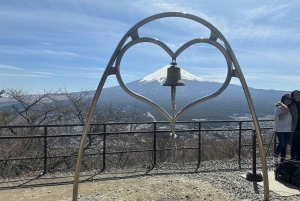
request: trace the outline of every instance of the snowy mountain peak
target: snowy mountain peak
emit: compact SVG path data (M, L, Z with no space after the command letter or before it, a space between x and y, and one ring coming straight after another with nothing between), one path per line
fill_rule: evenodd
M146 76L139 81L141 83L146 83L150 82L157 81L162 85L165 81L167 76L167 70L170 66L171 65L167 65L153 73ZM207 81L194 75L189 73L181 68L181 79L185 80L198 81L202 82Z

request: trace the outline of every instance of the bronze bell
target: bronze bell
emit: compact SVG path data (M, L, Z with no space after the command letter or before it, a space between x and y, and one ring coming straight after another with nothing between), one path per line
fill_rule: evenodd
M167 77L163 85L164 86L184 86L185 84L181 78L180 68L176 66L176 63L172 62L170 67L167 70Z

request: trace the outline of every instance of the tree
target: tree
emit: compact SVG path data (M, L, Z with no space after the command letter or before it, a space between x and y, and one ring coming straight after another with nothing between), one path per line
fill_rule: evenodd
M3 96L1 95L5 93L5 90L3 88L0 92L0 98Z
M16 116L15 123L19 125L40 125L48 123L48 124L56 120L51 118L56 110L55 103L55 97L59 91L54 92L50 91L44 91L44 93L36 95L28 93L29 92L19 89L7 89L6 94L13 99L18 102L12 105L13 112Z
M9 128L2 132L2 135L11 136L30 136L35 135L44 136L44 129L41 127L34 127L39 125L56 124L82 124L84 123L92 101L91 91L87 90L83 90L75 93L69 93L66 89L54 91L46 91L42 94L31 94L27 91L19 89L6 89L6 94L18 102L11 105L11 109L0 111L0 115L1 125L14 125L31 126L25 129L23 128ZM83 126L78 126L77 131L71 130L67 127L52 127L48 129L48 135L53 137L47 138L47 150L48 162L47 169L51 172L64 169L71 171L75 166L80 137L54 137L56 135L66 134L75 132L81 134ZM26 138L21 139L1 141L1 147L0 151L3 159L26 157L30 158L41 157L44 155L44 148L45 138ZM125 119L128 121L136 120L137 112L136 108L130 111L125 111L121 108L115 108L112 102L106 105L98 104L93 116L92 123L98 125L91 125L88 133L100 133L104 132L103 124L110 122L120 122ZM28 171L42 170L43 160L5 161L0 164L2 168L2 174L23 174ZM100 153L102 149L102 139L97 135L88 135L87 141L85 147L86 153ZM111 131L127 130L126 125L115 125L108 128ZM89 160L83 160L83 166L88 168L94 163ZM130 141L130 137L122 137L121 140L125 146ZM65 157L55 158L59 155L67 155L73 157ZM112 142L113 144L118 145L119 143ZM135 129L131 126L130 131Z

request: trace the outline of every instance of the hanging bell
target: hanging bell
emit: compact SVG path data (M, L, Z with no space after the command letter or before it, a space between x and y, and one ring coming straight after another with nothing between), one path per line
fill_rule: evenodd
M170 67L167 70L167 76L166 80L163 85L164 86L184 86L185 84L181 78L180 68L176 66L176 63L172 62Z

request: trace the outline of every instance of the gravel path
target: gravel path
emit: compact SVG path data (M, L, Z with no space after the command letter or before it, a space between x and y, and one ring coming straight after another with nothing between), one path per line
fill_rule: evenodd
M112 200L227 200L236 201L241 200L246 201L263 200L264 196L264 192L263 187L254 182L247 181L242 175L252 170L251 162L246 165L242 165L243 169L237 168L237 161L209 161L207 162L201 163L201 166L195 174L195 164L189 168L186 165L182 167L171 165L164 165L151 171L149 175L152 175L151 180L148 178L148 188L143 190L143 194L135 194L138 192L133 192L127 187L129 197L124 197L124 199L109 199ZM296 201L300 200L300 195L284 197L270 191L270 200L275 201ZM84 199L86 201L91 201L106 200L101 198L101 194L97 193ZM160 193L163 195L159 197L153 195L148 197L147 191ZM272 171L274 167L270 164L268 164L269 170L267 171ZM165 184L156 188L154 187L154 183L159 184ZM172 175L173 174L167 175L168 172L176 173L176 171L179 173ZM194 190L190 192L186 189L191 189ZM261 172L258 166L257 172ZM120 181L119 185L122 185L122 181ZM165 188L160 192L160 188ZM160 174L164 176L156 176ZM169 193L173 191L173 195Z
M79 192L78 201L104 201L108 200L129 201L144 201L153 200L157 201L174 200L180 200L231 201L250 201L263 200L264 196L263 187L253 182L247 181L242 175L252 170L251 161L244 162L241 168L237 168L237 161L210 161L201 163L199 170L195 165L162 164L145 174L145 168L125 169L119 169L107 171L99 174L94 173L93 181L84 182L79 184ZM72 184L49 186L45 185L41 187L21 188L0 191L0 200L12 201L14 200L23 201L38 201L42 200L53 201L71 201L73 186ZM275 201L293 201L300 200L300 195L284 197L270 191L270 200ZM57 178L63 175L48 175L48 177ZM273 171L272 165L268 164L269 171ZM257 172L261 171L258 166ZM86 173L86 175L91 175L91 173Z

